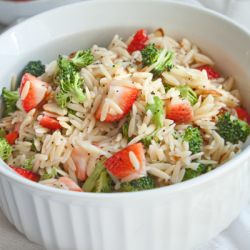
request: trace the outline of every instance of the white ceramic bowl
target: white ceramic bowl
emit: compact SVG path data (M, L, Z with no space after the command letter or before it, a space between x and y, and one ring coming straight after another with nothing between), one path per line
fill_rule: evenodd
M67 4L77 2L82 0L35 0L19 2L11 1L6 1L0 0L0 23L9 24L11 24L20 19L27 18L34 15L53 8Z
M168 187L147 191L132 193L97 194L91 193L76 193L54 189L28 181L12 172L2 162L0 170L0 191L1 207L10 222L30 240L54 250L59 249L72 250L76 249L91 250L176 250L191 249L206 242L227 227L237 216L249 197L249 162L250 148L246 146L245 150L232 160L215 170L198 178ZM90 47L94 42L105 46L116 32L126 37L139 28L150 28L165 27L168 33L176 37L186 37L190 39L212 56L221 70L236 77L246 108L250 106L250 77L249 73L250 63L250 35L236 24L224 17L209 11L181 4L166 2L144 2L138 1L116 2L94 1L76 4L59 8L37 16L14 27L0 37L0 57L1 73L0 77L1 87L8 85L12 73L17 71L30 59L40 59L48 62L61 53L68 53L76 49Z

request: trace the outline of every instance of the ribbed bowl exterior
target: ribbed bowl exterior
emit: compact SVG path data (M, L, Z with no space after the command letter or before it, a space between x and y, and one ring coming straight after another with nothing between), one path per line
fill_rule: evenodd
M75 199L65 195L54 195L50 193L31 189L4 177L0 177L1 208L10 222L30 240L42 245L51 250L118 250L177 250L192 249L207 241L227 227L238 214L248 199L249 193L249 162L245 162L222 178L220 176L211 180L187 189L172 193L156 192L149 197L144 193L140 196L113 197L104 199L86 198Z

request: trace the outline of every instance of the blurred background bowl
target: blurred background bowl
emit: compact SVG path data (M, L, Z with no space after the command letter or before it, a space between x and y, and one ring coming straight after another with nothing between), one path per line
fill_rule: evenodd
M53 8L67 4L81 1L85 1L83 0L25 0L20 0L16 1L12 0L0 0L0 23L7 25L9 25L16 22L17 21L21 20L42 12Z

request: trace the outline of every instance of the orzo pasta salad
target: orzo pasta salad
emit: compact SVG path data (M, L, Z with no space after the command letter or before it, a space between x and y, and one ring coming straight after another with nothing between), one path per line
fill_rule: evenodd
M229 160L240 151L250 132L250 117L246 110L241 106L239 93L231 76L225 77L217 70L211 58L203 54L198 47L185 38L178 42L170 37L161 28L149 34L142 28L125 41L116 34L107 49L96 45L89 49L76 51L68 55L61 55L46 66L40 61L30 61L12 83L17 86L13 91L3 88L2 95L4 110L0 123L0 156L9 165L11 169L29 180L60 189L83 192L127 192L145 190L169 185L188 180L208 172Z

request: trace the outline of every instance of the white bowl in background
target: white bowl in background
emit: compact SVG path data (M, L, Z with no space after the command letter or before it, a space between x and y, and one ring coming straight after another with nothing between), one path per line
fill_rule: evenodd
M178 184L153 190L131 193L115 193L107 194L85 193L77 193L55 189L28 181L9 170L2 161L0 169L0 205L7 218L22 233L30 240L44 246L48 249L79 250L181 250L192 249L206 242L227 227L237 216L249 198L250 178L249 162L250 148L246 145L244 150L233 159L217 169L198 178ZM235 76L246 107L250 107L250 71L250 37L249 33L225 17L207 10L172 2L112 1L92 1L65 6L39 15L23 22L4 33L0 38L0 58L1 72L0 77L1 87L8 86L12 73L17 72L31 59L40 59L45 62L49 62L59 54L68 53L77 49L90 47L92 44L107 45L115 33L119 33L124 38L139 28L154 29L160 27L166 28L167 33L177 38L186 37L198 45L205 51L212 56L220 70L229 75Z
M7 25L11 24L20 19L28 18L29 17L47 10L67 4L82 1L84 0L38 0L22 1L18 2L12 1L0 0L0 23L7 24Z

